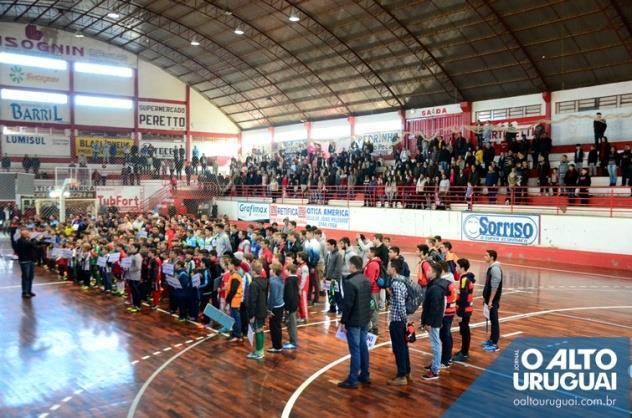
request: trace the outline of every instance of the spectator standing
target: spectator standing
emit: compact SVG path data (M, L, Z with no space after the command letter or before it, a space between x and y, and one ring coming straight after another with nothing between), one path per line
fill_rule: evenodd
M483 299L484 303L487 307L488 314L491 325L491 333L489 339L483 343L483 349L488 352L495 352L499 350L498 344L500 336L499 313L500 302L502 293L503 278L503 274L501 266L497 259L498 256L496 250L487 250L484 257L485 261L488 265L486 276L486 280L483 291Z
M558 178L560 187L560 195L561 195L565 194L565 190L562 186L566 185L565 181L566 173L568 170L569 166L568 159L567 155L562 155L558 168Z
M605 134L607 127L607 123L605 118L603 118L601 113L597 111L595 120L593 122L594 140L595 146L598 146L601 139Z
M395 357L397 368L397 373L395 378L389 380L387 383L394 386L406 386L409 382L411 372L408 344L406 338L407 320L406 307L405 303L407 295L407 288L404 279L401 275L402 267L400 260L396 259L389 264L388 273L391 277L398 278L402 280L393 280L391 288L390 322L389 327L392 349Z
M584 152L582 149L580 144L576 144L576 148L574 154L574 162L577 169L577 170L581 170L583 165L584 156Z
M21 289L22 287L22 298L30 298L35 296L32 290L37 249L35 242L31 239L30 232L24 228L20 233L20 236L15 243L15 251L17 255L21 270L22 276Z
M591 185L591 177L586 168L582 168L578 179L579 193L578 193L580 200L580 204L583 206L587 206L589 202L589 189L588 189Z
M622 186L632 186L632 152L630 148L630 145L626 145L623 151L621 152L619 162L621 170L622 178Z
M597 148L595 145L591 145L588 155L587 164L588 162L589 174L591 176L596 176L597 172L596 168L598 164L598 153Z
M614 145L610 146L610 151L608 156L607 165L607 170L608 170L610 186L616 186L617 180L617 169L619 165L619 155Z
M370 312L369 303L371 296L371 288L367 280L362 273L362 259L357 256L352 256L349 261L350 275L343 279L342 286L344 297L342 304L342 313L341 324L347 337L348 346L351 358L350 363L350 371L346 380L337 385L342 388L352 389L357 387L358 381L362 383L370 383L369 370L369 355L367 343L368 326L370 319Z
M2 159L1 164L2 168L4 172L9 172L11 167L11 160L8 155L9 154L5 153Z

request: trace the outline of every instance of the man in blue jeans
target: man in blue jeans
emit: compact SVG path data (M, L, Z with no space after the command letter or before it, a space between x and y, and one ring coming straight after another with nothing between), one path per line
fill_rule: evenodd
M36 295L32 292L32 286L34 275L34 263L36 259L36 246L34 242L31 238L28 230L25 229L21 231L21 235L16 244L16 251L22 274L22 298L30 298Z
M345 381L338 383L339 387L347 389L357 389L358 382L369 384L369 356L367 342L368 327L371 316L370 302L371 298L371 287L369 281L362 273L362 257L352 256L349 260L349 275L343 278L342 293L343 298L341 324L346 333L349 350L351 358L349 375Z
M401 259L397 258L391 260L386 273L394 279L391 288L390 319L389 330L392 348L395 357L397 369L397 373L396 377L387 381L387 385L400 386L404 386L408 384L410 380L410 361L408 344L406 339L407 319L406 305L407 289L405 281L409 279L402 276L404 266Z
M438 379L441 366L442 349L442 345L440 337L440 330L442 325L445 308L445 301L447 294L447 289L450 282L441 276L446 269L444 261L437 263L432 263L427 275L429 280L423 304L422 316L421 321L423 328L428 332L433 356L431 365L426 367L427 371L421 378L425 380L434 380Z

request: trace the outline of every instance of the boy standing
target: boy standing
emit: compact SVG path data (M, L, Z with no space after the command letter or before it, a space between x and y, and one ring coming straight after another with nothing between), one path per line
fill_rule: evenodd
M470 265L469 260L462 258L457 261L457 271L459 275L458 295L456 304L457 308L456 314L460 319L459 326L460 334L462 339L460 351L456 353L453 359L460 362L464 362L469 359L470 337L470 329L469 325L473 309L473 297L475 282L475 275L469 271Z

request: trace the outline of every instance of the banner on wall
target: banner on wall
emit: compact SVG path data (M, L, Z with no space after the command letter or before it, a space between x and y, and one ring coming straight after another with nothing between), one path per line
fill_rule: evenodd
M159 103L153 102L142 102L141 100L138 104L138 126L142 129L152 129L178 131L186 131L187 126L186 113L186 104Z
M433 118L446 116L451 115L459 114L463 113L461 105L457 103L458 104L452 104L440 106L429 107L417 109L410 109L406 111L406 119L425 118Z
M269 204L264 204L248 202L238 202L238 212L237 216L238 220L249 221L264 222L268 222L270 218L269 213Z
M320 228L324 228L349 230L350 212L348 208L321 206L307 206L283 205L271 204L269 208L270 222L282 223L285 218L297 222L298 227L307 225L316 226Z
M139 212L143 210L144 191L144 187L140 186L96 186L96 195L100 206L116 206L119 212Z
M272 149L273 153L276 153L283 149L284 154L291 156L297 155L307 148L307 140L291 140L293 141L275 142L272 145Z
M536 215L473 214L464 214L462 219L461 234L463 240L501 243L508 244L535 245L539 244L540 240L540 217Z
M388 131L386 132L369 133L362 135L356 137L356 143L361 149L364 142L371 140L374 147L373 155L382 156L391 155L393 151L393 144L402 138L402 131Z
M0 110L0 118L6 120L24 122L47 123L69 123L69 109L68 105L64 104L40 103L17 101L3 100Z
M3 22L0 32L0 50L16 53L43 56L62 59L66 60L137 67L137 56L122 49L87 37L83 38L77 38L74 33L47 27L43 27L31 24L7 23Z
M6 134L2 135L2 154L7 154L10 156L23 156L27 153L29 156L48 157L69 157L71 152L70 145L70 138L61 135L16 133L14 134Z
M151 145L154 149L154 157L161 159L172 159L173 157L174 146L179 148L182 144L183 147L185 144L184 138L177 138L170 140L141 140L140 145L141 149L145 147Z
M8 64L0 64L0 84L7 86L26 87L30 88L47 89L68 90L69 86L69 80L68 71L39 68Z
M92 155L92 145L95 141L100 145L112 143L116 144L116 157L124 157L124 149L127 145L130 147L134 145L134 141L132 138L124 137L115 137L93 136L76 136L76 149L77 155L83 154L84 155Z

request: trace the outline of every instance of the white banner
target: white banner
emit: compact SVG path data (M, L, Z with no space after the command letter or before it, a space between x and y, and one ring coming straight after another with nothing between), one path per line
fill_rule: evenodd
M138 212L143 211L144 189L142 186L96 186L96 195L100 206L116 206L119 212Z
M145 146L151 146L155 149L153 154L154 158L163 159L173 159L174 146L179 149L180 145L185 146L184 138L180 138L178 139L169 141L155 140L145 140L141 139L140 143L140 147L141 151Z
M0 64L0 84L7 86L12 86L42 89L68 90L69 86L69 78L68 71L48 69L9 64Z
M299 226L311 225L322 228L349 230L350 212L348 208L323 206L308 206L282 205L272 204L269 206L270 222L282 223L286 217L291 221L296 221Z
M238 220L251 221L268 222L269 218L269 205L265 204L245 202L238 202Z
M139 128L144 129L168 130L175 131L186 131L186 104L159 103L155 102L146 102L140 101L138 104L138 124Z
M428 118L432 118L463 113L462 109L460 104L450 104L448 105L429 107L418 109L410 109L406 111L406 116L407 120L411 119Z
M462 239L471 241L495 242L500 243L530 245L537 245L540 241L540 217L536 215L515 215L493 214L463 214L462 223Z
M395 142L401 138L402 132L400 131L388 131L384 132L370 133L362 135L356 137L356 141L361 150L364 142L370 139L373 144L373 155L383 156L386 155L391 155L393 151L392 147Z
M3 22L0 31L0 50L21 54L36 55L67 60L133 67L137 67L137 57L133 54L122 49L88 37L78 38L73 33L48 27L43 27L32 24L24 24Z
M69 157L71 152L70 145L70 139L64 136L45 134L26 134L16 133L14 134L3 134L1 152L10 156L23 156L27 153L29 156L46 157L50 156L57 157Z
M0 119L13 121L28 122L51 123L68 123L70 119L70 114L68 104L59 104L41 103L6 100L2 100L2 104L0 110Z

